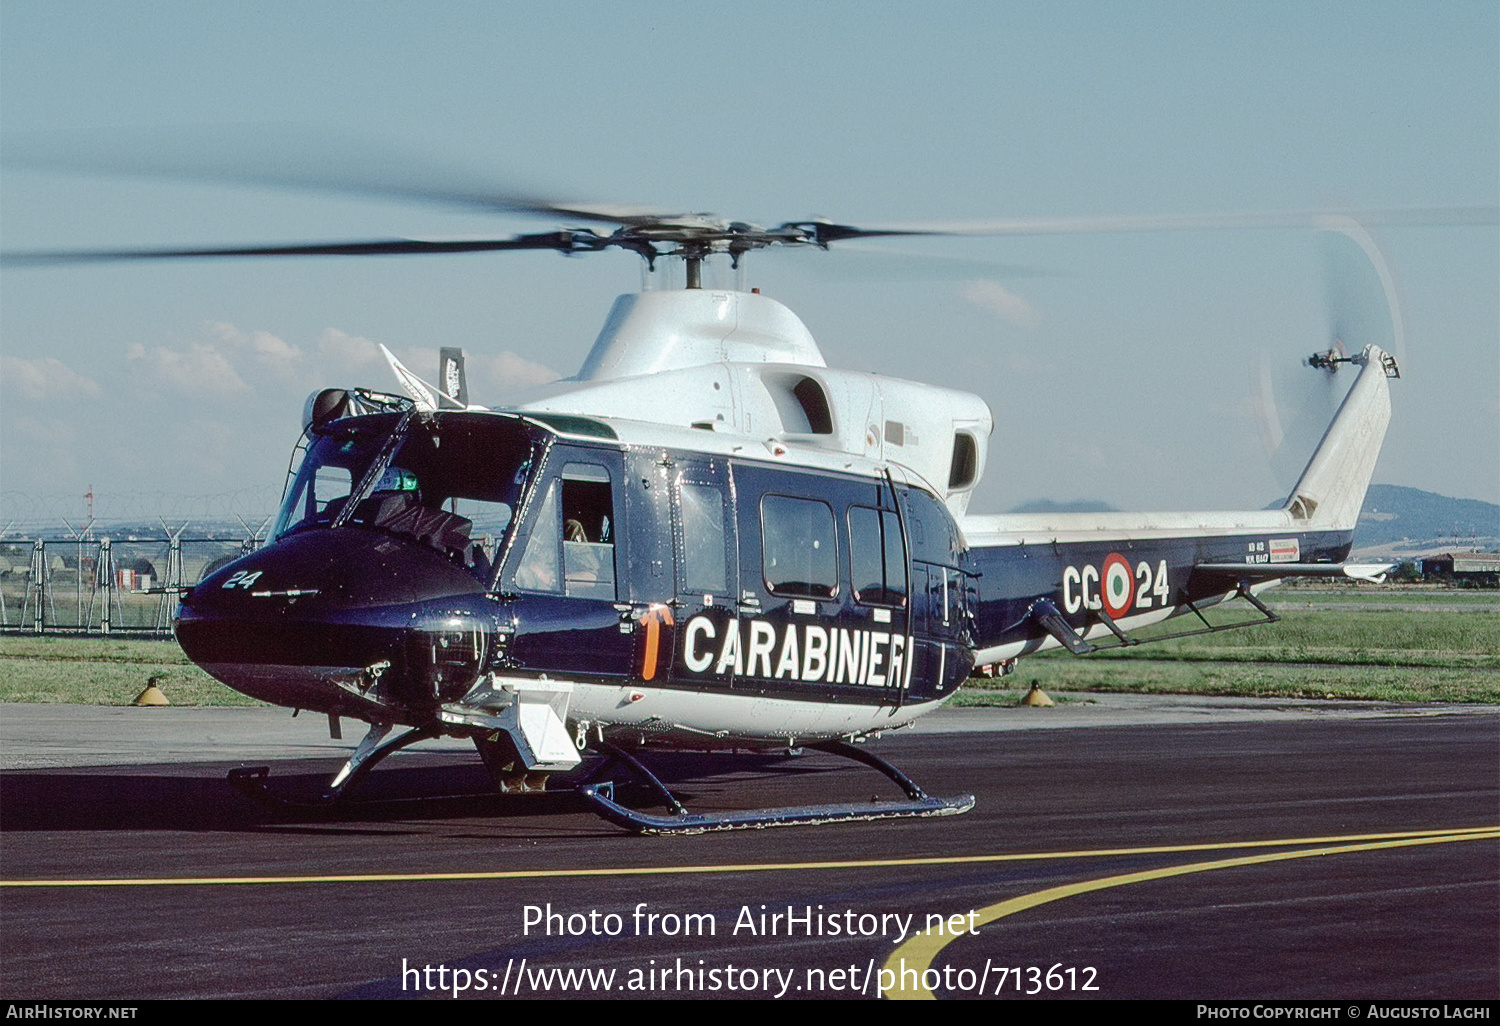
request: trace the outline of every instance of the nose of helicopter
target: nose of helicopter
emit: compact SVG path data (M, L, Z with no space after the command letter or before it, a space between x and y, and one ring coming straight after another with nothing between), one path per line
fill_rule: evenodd
M401 690L409 635L435 623L463 625L494 621L483 582L469 570L426 545L376 532L343 529L310 531L293 535L234 562L202 581L183 597L176 625L177 639L188 657L222 682L246 695L280 705L354 715L374 712L389 718L392 692Z

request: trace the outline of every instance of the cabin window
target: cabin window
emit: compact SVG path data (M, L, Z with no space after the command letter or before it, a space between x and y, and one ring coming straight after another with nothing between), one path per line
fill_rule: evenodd
M904 605L907 588L905 555L902 544L899 519L894 511L884 511L866 507L854 506L848 512L851 577L856 600L862 604L896 606Z
M906 525L910 533L913 560L957 567L961 547L952 518L941 504L925 492L911 490L905 494L907 515Z
M561 500L563 524L563 553L565 593L570 596L613 600L616 596L612 486L607 468L593 464L571 463L564 467L561 485Z
M763 565L764 580L772 594L826 599L836 595L838 584L838 565L835 522L832 508L824 502L788 496L766 495L761 502Z
M686 593L726 594L728 582L723 494L718 487L684 482L679 489L682 534L683 586Z

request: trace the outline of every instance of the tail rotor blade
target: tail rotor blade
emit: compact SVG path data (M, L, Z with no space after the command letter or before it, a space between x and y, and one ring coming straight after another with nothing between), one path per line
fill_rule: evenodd
M1391 354L1403 368L1407 358L1407 344L1392 272L1376 239L1364 223L1349 217L1328 217L1321 223L1327 331L1317 351L1294 360L1262 353L1252 373L1251 397L1268 460L1279 487L1291 489L1337 411L1354 377L1348 361L1372 344Z

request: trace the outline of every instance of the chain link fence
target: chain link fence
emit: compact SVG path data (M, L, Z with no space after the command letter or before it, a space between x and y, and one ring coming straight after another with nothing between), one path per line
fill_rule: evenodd
M0 501L0 632L169 635L179 594L226 563L262 545L269 523L267 495L259 491L192 497L134 495L109 497L112 517L90 516L88 511L74 519L58 513L58 498L5 493ZM144 508L151 499L164 500L153 511Z

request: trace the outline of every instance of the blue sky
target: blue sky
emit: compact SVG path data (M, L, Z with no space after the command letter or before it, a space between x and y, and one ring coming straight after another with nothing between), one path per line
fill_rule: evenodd
M358 159L350 137L421 163L556 197L699 210L766 223L817 215L866 226L910 220L1491 204L1500 199L1500 7L1493 3L1004 3L938 4L52 3L0 2L0 126L7 135L57 131L85 141L151 132L191 151L211 130L272 152L295 135L310 167ZM7 270L0 283L0 481L10 516L42 504L72 514L92 483L101 513L275 505L306 392L321 383L391 387L368 342L384 342L425 374L438 346L460 344L469 352L476 400L499 402L518 385L577 370L615 294L641 287L637 259L621 252L569 261L548 253L452 257L171 263ZM977 512L1035 499L1097 498L1123 508L1262 507L1286 486L1267 457L1250 385L1263 361L1295 388L1297 359L1328 343L1319 232L1272 230L889 242L901 260L838 252L752 255L746 279L801 314L832 363L968 389L990 402L997 425ZM1399 285L1409 347L1378 481L1500 502L1500 248L1495 227L1389 227L1376 232ZM556 227L549 220L485 216L429 205L239 186L54 174L6 166L0 182L0 240L6 249L252 243L397 236L497 235Z

